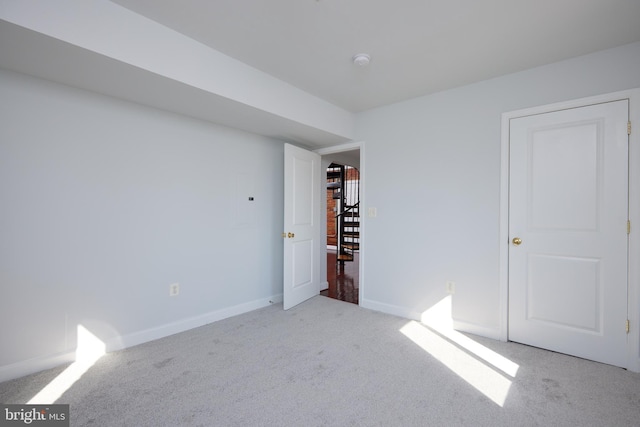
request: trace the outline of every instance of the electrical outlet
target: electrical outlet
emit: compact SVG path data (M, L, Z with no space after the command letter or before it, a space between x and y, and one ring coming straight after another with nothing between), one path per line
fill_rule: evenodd
M171 296L175 296L179 295L180 288L180 284L178 283L174 283L170 285L169 295Z
M445 283L446 288L446 292L450 294L455 294L455 286L456 286L455 282L451 281L446 281L446 285Z

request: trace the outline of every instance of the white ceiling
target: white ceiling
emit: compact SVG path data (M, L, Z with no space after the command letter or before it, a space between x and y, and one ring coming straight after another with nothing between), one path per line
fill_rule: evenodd
M640 40L640 0L309 0L112 0L119 4L303 90L352 112L356 112L538 66ZM372 56L371 64L366 68L358 68L350 62L353 55L364 51Z

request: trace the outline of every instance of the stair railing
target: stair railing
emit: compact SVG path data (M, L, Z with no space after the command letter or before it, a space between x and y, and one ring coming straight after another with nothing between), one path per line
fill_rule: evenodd
M354 257L354 252L359 249L359 219L359 207L360 201L355 204L347 207L347 208L336 216L336 228L338 232L338 249L337 258L341 265L346 261L352 261ZM352 230L346 231L345 229L349 228Z
M336 201L335 228L335 234L327 232L328 241L335 239L337 250L337 260L342 266L347 261L353 261L354 257L354 252L359 249L359 172L356 168L332 163L327 170L327 190L331 191L331 198Z

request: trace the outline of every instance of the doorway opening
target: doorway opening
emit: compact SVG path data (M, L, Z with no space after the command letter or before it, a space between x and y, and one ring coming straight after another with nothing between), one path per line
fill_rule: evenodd
M360 215L360 172L355 166L332 162L326 169L326 222L327 238L326 242L327 266L327 289L323 290L320 294L336 299L357 304L359 303Z
M365 299L365 283L363 275L365 260L365 234L366 219L362 213L366 207L365 181L364 142L354 142L337 146L324 148L314 151L322 156L320 172L323 180L322 187L327 196L321 196L321 209L322 241L325 248L321 250L320 269L321 276L320 291L321 295L360 305ZM344 184L344 190L332 176L332 164L344 167L344 175L341 180ZM344 244L340 247L338 218L347 217L345 223L349 220L351 227L345 227ZM347 207L346 214L336 218L340 213L341 206L332 205L335 201ZM341 200L345 195L347 200ZM340 197L337 189L340 188Z

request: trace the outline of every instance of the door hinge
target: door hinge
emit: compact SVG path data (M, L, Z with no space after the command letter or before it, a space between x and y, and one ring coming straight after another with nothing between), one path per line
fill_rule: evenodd
M628 334L630 331L630 320L627 319L626 322L626 333Z
M627 222L627 234L629 235L631 231L631 223L629 219Z
M631 135L631 121L628 121L627 128L628 135Z

